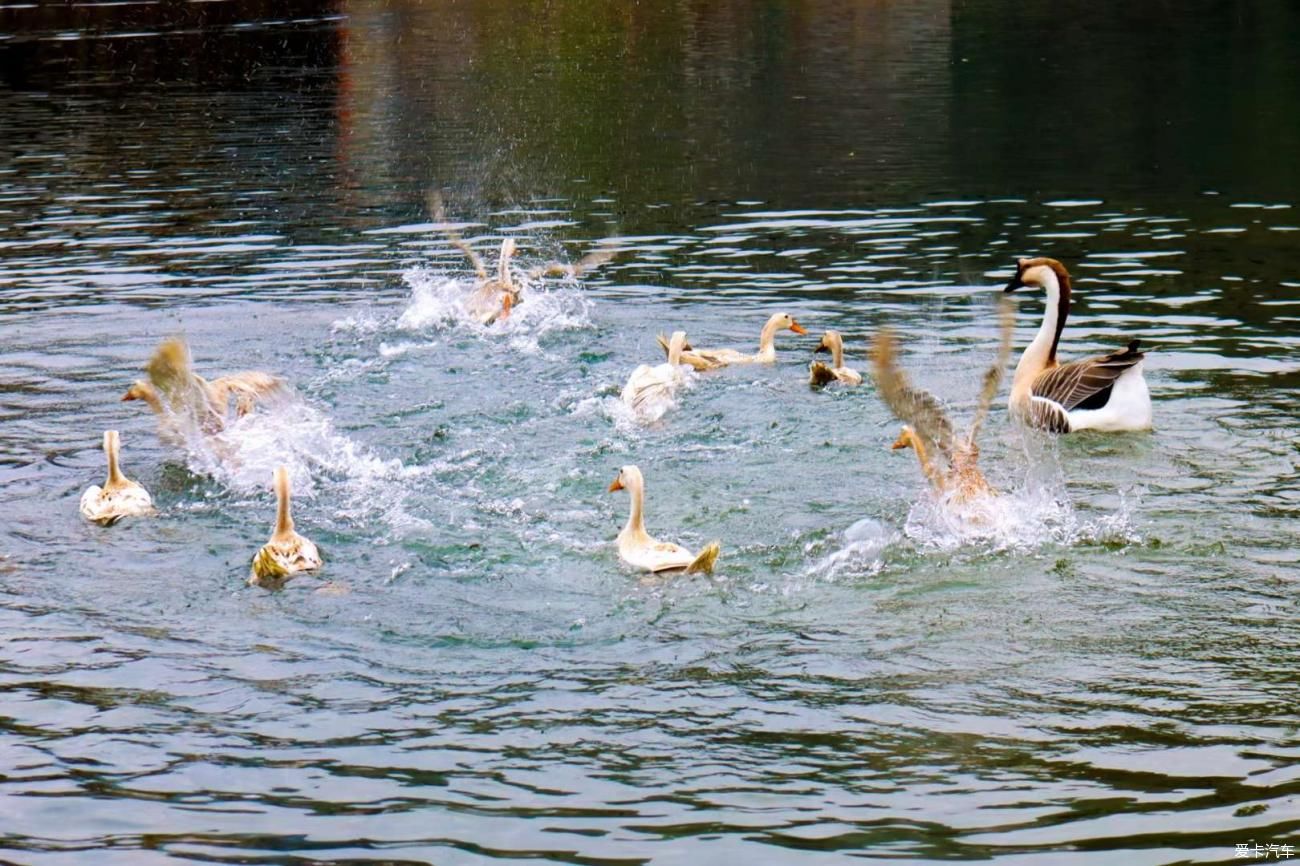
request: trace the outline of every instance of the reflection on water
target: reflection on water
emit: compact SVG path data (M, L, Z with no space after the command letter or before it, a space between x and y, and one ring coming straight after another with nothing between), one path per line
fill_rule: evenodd
M1244 841L1296 843L1295 609L1300 278L1295 263L1300 14L1287 2L1106 8L1084 3L937 2L299 3L87 4L0 6L0 626L0 795L11 859L27 862L451 862L535 858L564 862L786 862L829 851L915 859L1018 857L1033 862L1222 862ZM769 313L787 309L814 332L834 326L860 369L869 334L886 322L907 336L907 369L964 415L996 336L993 293L1018 253L1065 259L1079 290L1062 349L1071 357L1143 338L1158 427L1150 436L1019 437L995 411L980 462L1012 505L990 537L966 537L928 507L914 458L887 451L898 429L870 388L809 390L806 366L816 339L782 334L777 365L700 376L660 424L632 425L612 408L632 367L661 359L654 334L681 328L702 345L751 346ZM162 336L185 334L202 370L271 369L296 383L293 401L239 422L239 459L217 467L157 441L149 413L117 400ZM514 236L524 265L577 257L610 236L622 253L580 283L556 281L492 328L465 321L456 302L472 276L424 208L437 186L480 250ZM719 536L725 550L714 580L642 581L619 566L612 545L626 502L602 491L623 463L647 470L649 530L694 546ZM295 516L346 593L319 594L310 578L273 595L243 585L274 508L264 477L282 459L295 471ZM153 492L161 517L105 529L78 520L76 498L101 472L104 428L122 429L131 471ZM1037 327L1041 300L1020 299L1017 346Z

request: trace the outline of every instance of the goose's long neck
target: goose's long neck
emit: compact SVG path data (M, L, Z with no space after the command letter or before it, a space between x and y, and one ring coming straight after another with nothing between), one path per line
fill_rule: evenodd
M277 518L273 538L284 538L292 535L294 531L294 525L290 510L291 506L291 494L288 475L283 466L274 471L275 489L277 497Z
M758 356L765 358L775 358L775 349L774 342L775 334L779 328L779 319L775 318L766 323L761 332L759 342L759 349Z
M643 516L644 494L644 486L642 481L637 480L627 485L630 502L630 510L628 519L624 529L625 533L642 536L646 534Z
M676 367L681 363L681 355L683 351L684 339L678 339L675 334L669 345L668 362L671 366Z
M510 267L510 260L515 250L515 245L513 239L507 238L502 245L498 266L498 281L507 289L512 288L512 281Z
M107 458L108 470L107 487L120 487L127 481L120 469L119 462L119 452L120 444L118 435L116 431L105 431L103 445Z
M843 346L841 340L837 339L831 342L832 364L834 369L839 369L844 366L843 359Z
M1070 302L1070 288L1068 276L1062 284L1053 271L1045 279L1046 307L1041 325L1034 339L1026 349L1018 363L1013 383L1013 390L1026 386L1040 372L1056 365L1056 355L1060 337L1069 312Z
M937 466L933 463L927 447L918 435L911 440L911 445L915 452L924 476L936 490L942 490L945 485L945 479L943 474Z

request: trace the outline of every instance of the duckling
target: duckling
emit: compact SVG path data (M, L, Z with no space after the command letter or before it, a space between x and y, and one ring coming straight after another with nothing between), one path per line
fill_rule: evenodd
M86 519L109 527L126 516L146 516L155 513L151 497L145 488L122 473L119 464L120 437L117 430L107 430L103 437L103 449L107 455L108 477L103 486L91 485L83 494L80 501L80 512Z
M186 418L195 422L202 432L210 436L222 432L227 423L231 399L234 398L237 418L247 414L257 402L282 391L285 385L284 379L262 371L244 371L219 377L209 381L193 372L190 352L185 340L170 337L158 346L146 367L148 378L136 381L122 396L121 401L143 401L158 417L160 439L177 444L184 441L183 429Z
M787 329L804 336L807 332L793 317L785 313L775 313L767 321L760 334L759 352L752 354L728 348L720 349L694 349L682 352L681 361L700 371L715 369L735 364L761 363L768 364L774 363L776 358L774 339L777 331ZM668 342L660 334L659 343L666 353L670 350Z
M617 537L618 548L620 559L630 565L654 573L669 571L711 574L720 550L720 543L714 540L696 555L673 542L660 542L648 535L643 518L644 494L644 480L641 472L635 464L622 467L614 481L609 485L608 492L628 489L631 502L627 523Z
M873 344L873 375L882 398L895 416L906 422L892 447L896 450L910 447L914 450L923 473L930 485L948 504L963 505L982 498L998 496L998 492L987 480L978 466L979 451L976 438L1003 377L1006 363L1010 353L1013 319L1010 306L1004 302L1001 306L1001 340L996 358L985 373L974 419L965 436L959 437L937 399L930 393L912 386L896 364L897 343L891 332L886 329L877 334Z
M820 361L813 361L810 365L810 384L817 387L824 386L836 380L847 386L855 386L861 384L863 376L855 370L845 367L843 361L843 342L840 333L835 330L826 330L814 352L831 352L833 363L829 366Z
M676 390L682 385L689 369L681 365L681 353L688 348L685 331L675 331L670 339L669 362L653 366L642 364L634 370L621 394L622 402L640 418L647 421L657 420L671 407Z
M283 465L274 471L274 485L277 498L277 518L274 530L267 544L262 547L253 559L249 584L273 589L281 587L289 578L298 573L317 569L322 566L322 559L315 544L295 531L294 524L290 511L291 499L290 481L287 470Z

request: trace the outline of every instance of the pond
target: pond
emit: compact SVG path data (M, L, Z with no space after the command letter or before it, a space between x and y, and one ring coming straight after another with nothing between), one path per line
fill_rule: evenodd
M1300 739L1296 718L1300 341L1300 10L1286 2L1104 5L980 0L620 3L297 1L278 3L8 5L0 22L0 850L20 863L781 863L848 858L1145 864L1222 862L1246 845L1300 845ZM998 342L996 300L1021 255L1055 256L1075 275L1075 301L1061 344L1069 359L1143 340L1155 419L1151 433L1044 436L1011 423L1004 385L982 434L981 466L1006 496L994 522L973 533L934 507L912 454L889 450L899 427L871 385L810 389L807 366L824 329L842 332L850 365L866 373L870 336L892 326L908 373L965 425ZM160 439L148 408L120 400L163 338L184 336L202 375L266 369L293 383L291 396L236 422L237 454ZM777 362L698 375L658 423L637 424L618 399L633 367L663 360L655 335L682 329L694 345L751 347L771 313L788 312L810 333L777 335ZM603 267L537 283L508 318L485 328L462 313L474 277L448 226L494 263L503 238L515 239L521 269L615 249ZM645 473L649 531L692 547L720 540L715 574L646 578L620 563L614 543L629 501L606 488L628 463ZM274 520L271 470L283 463L294 481L296 527L320 546L326 566L274 593L246 585L250 561ZM103 430L121 430L124 470L151 490L159 514L102 528L79 517L81 491L104 478ZM1017 297L1016 353L1031 340L1044 312L1041 292Z

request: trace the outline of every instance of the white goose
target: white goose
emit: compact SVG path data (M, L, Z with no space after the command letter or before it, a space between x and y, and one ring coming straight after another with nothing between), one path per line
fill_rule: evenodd
M1143 374L1144 353L1138 350L1139 340L1132 340L1124 350L1059 364L1056 351L1070 309L1071 279L1062 263L1047 257L1018 259L1016 274L1004 289L1008 293L1024 287L1042 287L1046 295L1046 311L1037 335L1024 352L1016 368L1009 399L1011 413L1034 427L1060 433L1089 429L1110 432L1150 429L1152 422L1152 410L1149 392Z
M804 336L807 332L793 317L786 313L774 313L768 320L760 333L758 353L750 353L728 348L712 349L688 349L681 354L681 361L698 371L710 370L735 364L749 364L753 363L772 364L776 361L775 336L778 331L787 329ZM660 335L659 342L666 354L669 349L669 343Z
M622 402L635 413L638 419L644 421L654 421L661 417L672 406L676 391L686 380L691 368L681 365L681 354L687 347L685 331L675 331L669 342L669 357L666 363L653 366L642 364L634 370L621 394Z
M844 356L842 336L837 330L826 330L814 352L831 352L832 362L830 366L820 361L810 362L810 384L814 386L823 386L836 381L848 386L855 386L862 383L862 375L855 370L844 365Z
M285 581L297 573L319 569L323 562L315 544L295 531L291 511L291 493L288 472L283 465L274 471L274 485L277 498L277 518L274 530L268 542L261 548L253 559L249 584L274 589L281 587Z
M627 523L617 537L617 542L620 558L630 565L654 573L668 571L680 571L711 574L720 550L719 541L710 542L698 555L672 542L662 542L650 537L646 530L643 517L644 495L644 480L641 472L635 464L622 467L618 475L608 488L609 492L627 489L630 495L631 505Z
M141 516L153 514L154 510L150 495L142 485L128 478L121 472L119 464L120 437L117 430L107 430L103 437L103 449L107 455L108 477L103 486L92 485L84 492L80 502L80 512L86 519L109 527L125 516Z

